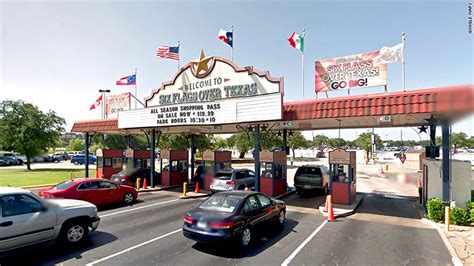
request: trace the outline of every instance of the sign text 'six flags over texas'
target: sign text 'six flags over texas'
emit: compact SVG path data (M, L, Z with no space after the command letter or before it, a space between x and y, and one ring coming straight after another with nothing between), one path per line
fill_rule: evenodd
M379 51L375 52L372 52L347 56L317 61L315 63L315 89L316 93L321 92L334 91L344 89L348 89L362 87L383 86L387 84L387 65L380 60Z

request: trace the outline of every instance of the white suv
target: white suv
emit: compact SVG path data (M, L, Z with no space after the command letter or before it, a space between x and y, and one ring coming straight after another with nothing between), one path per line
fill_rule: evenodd
M84 201L63 199L45 200L27 190L8 187L0 187L0 252L45 241L54 240L56 239L67 244L75 244L87 239L90 227L93 231L98 227L100 220L97 214L97 209L95 205Z

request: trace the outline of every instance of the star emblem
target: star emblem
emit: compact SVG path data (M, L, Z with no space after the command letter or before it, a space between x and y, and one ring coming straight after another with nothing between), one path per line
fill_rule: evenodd
M203 77L207 75L209 71L209 62L214 58L211 56L206 57L202 49L201 51L199 60L196 60L192 61L192 65L194 66L194 75L199 78ZM204 71L204 73L200 73L203 71Z
M429 128L424 125L420 126L422 127L418 127L419 131L419 133L423 133L421 132L427 133L427 129Z

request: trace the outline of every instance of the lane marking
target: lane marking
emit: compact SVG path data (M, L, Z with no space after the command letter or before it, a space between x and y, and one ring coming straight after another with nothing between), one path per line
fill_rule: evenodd
M116 253L110 255L101 259L94 261L90 263L86 264L86 266L91 266L99 263L117 256L135 249L153 242L161 239L179 232L183 230L182 229L178 229L178 230L173 231L155 238L142 243L131 247Z
M328 222L329 221L325 220L324 221L319 227L314 230L312 234L307 237L300 246L297 247L289 257L285 259L281 265L282 266L287 266L294 258L309 242Z
M160 202L143 206L138 207L136 208L124 210L112 213L101 215L99 213L99 217L102 218L111 216L119 214L125 213L142 209L164 204L174 202L180 200L179 198L171 200L162 202Z

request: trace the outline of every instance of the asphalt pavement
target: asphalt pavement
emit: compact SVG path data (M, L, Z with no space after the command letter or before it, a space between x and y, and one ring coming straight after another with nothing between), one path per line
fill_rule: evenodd
M204 199L179 199L180 192L176 191L164 191L140 193L138 202L132 206L117 206L100 209L101 223L98 229L90 234L90 240L82 246L75 248L66 248L51 244L25 248L3 259L0 265L51 265L55 264L72 265L218 265L240 264L265 265L279 265L286 262L292 265L343 264L365 265L372 264L445 264L450 262L449 254L436 231L423 225L418 218L411 199L396 199L367 195L356 215L341 219L334 223L327 223L316 208L324 201L324 196L316 195L303 198L294 194L284 199L288 206L286 226L281 230L271 227L259 232L254 232L259 236L246 251L239 251L228 245L209 246L197 243L184 237L180 231L184 214L199 204Z

